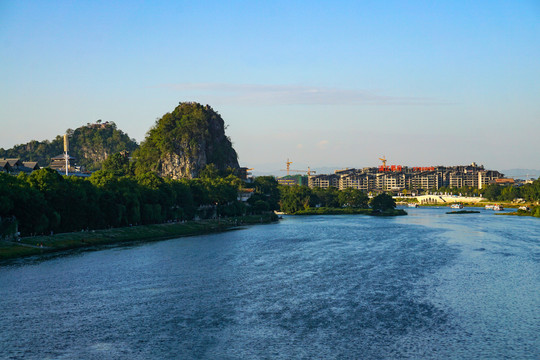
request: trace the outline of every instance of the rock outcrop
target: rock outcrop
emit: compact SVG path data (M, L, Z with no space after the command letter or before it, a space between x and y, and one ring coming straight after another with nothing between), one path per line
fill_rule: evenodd
M224 122L220 115L209 106L196 103L181 103L171 112L158 119L154 127L150 130L136 155L138 172L155 171L162 176L175 179L182 178L195 178L199 176L199 172L208 164L213 164L218 169L223 171L229 168L238 169L239 165L236 152L233 148L230 140L225 134L225 127Z

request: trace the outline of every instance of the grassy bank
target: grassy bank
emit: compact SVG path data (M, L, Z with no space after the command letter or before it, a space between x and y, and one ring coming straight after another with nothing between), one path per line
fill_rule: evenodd
M383 212L377 212L370 209L341 208L333 208L321 207L319 208L313 208L299 211L293 214L296 215L360 215L383 216L395 216L408 215L405 211L401 209L395 209L387 210Z
M523 210L519 210L515 212L499 213L495 215L500 215L519 216L526 216L540 218L540 207L536 208L532 208L534 209L527 211Z
M170 223L119 228L72 233L65 233L48 236L38 236L22 238L17 242L0 241L0 260L41 254L95 246L138 241L151 241L175 238L177 237L198 235L229 230L239 226L252 224L269 223L277 220L277 216L272 213L268 214L229 218L217 220L211 220L191 221L183 223Z

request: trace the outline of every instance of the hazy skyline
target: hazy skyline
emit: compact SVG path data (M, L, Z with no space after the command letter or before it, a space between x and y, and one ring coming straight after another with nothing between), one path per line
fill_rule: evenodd
M6 148L33 140L44 140L98 119L113 121L139 143L157 119L183 101L195 101L212 106L223 118L242 165L265 171L282 168L287 157L294 161L293 167L358 167L379 165L379 157L385 155L390 164L416 166L468 164L474 161L491 169L540 168L538 141L540 130L540 2L532 1L449 1L432 3L425 1L368 1L314 2L300 1L250 2L121 1L117 2L7 1L0 3L1 122L0 147Z

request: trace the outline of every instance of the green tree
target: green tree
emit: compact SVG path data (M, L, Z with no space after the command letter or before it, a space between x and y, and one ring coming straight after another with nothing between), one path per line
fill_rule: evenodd
M371 207L374 211L378 211L382 212L395 209L396 205L396 203L394 199L393 199L391 195L384 193L382 193L378 195L371 199L370 203Z
M312 191L317 198L321 206L326 207L335 208L341 206L339 198L340 192L337 188L333 187L329 187L325 189L321 188L313 188Z
M364 208L368 208L369 197L360 190L351 188L346 188L341 190L338 197L340 205L343 207Z
M255 191L252 202L255 202L259 200L266 202L268 206L268 210L272 211L280 209L279 200L280 202L280 192L278 183L273 176L260 176L255 178L253 184Z
M308 209L315 205L316 198L313 194L310 188L306 186L281 186L280 189L281 195L280 206L282 211L288 213L293 214L300 210Z
M15 217L19 226L19 230L23 236L34 234L39 234L47 231L51 225L56 225L57 221L57 215L48 204L42 192L29 184L27 175L21 175L16 177L0 172L0 217L4 218L11 217Z
M174 195L173 216L177 219L187 220L191 219L195 216L196 208L192 193L189 185L187 184L188 180L176 180L166 179Z
M532 184L528 184L524 185L521 189L521 193L523 197L524 198L528 201L535 202L539 202L540 200L540 179L536 179Z
M129 152L122 152L116 153L110 156L103 162L102 167L104 171L112 172L117 175L122 176L130 175L134 175L134 169L132 164L129 159Z
M483 194L484 197L491 201L498 201L502 191L502 187L496 184L490 184L484 189Z
M207 164L201 171L199 175L200 178L205 179L216 179L220 176L218 168L213 163L211 164Z
M513 186L505 186L501 191L501 193L499 197L500 200L505 201L511 201L515 199L520 197L520 194L519 189Z

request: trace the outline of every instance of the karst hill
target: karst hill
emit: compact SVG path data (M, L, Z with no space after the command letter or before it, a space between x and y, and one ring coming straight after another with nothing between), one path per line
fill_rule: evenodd
M126 151L131 152L138 148L138 144L125 133L117 128L115 122L103 122L99 120L95 123L89 123L74 130L70 129L66 130L69 140L70 145L69 154L76 159L76 164L81 166L87 170L96 170L101 168L101 164L108 156L121 151ZM58 135L52 140L47 140L41 141L33 140L25 144L18 145L6 150L0 147L0 158L18 158L24 161L37 161L40 167L47 167L51 161L51 158L63 154L63 135Z
M182 178L197 178L201 170L209 164L213 164L217 170L224 171L230 168L234 170L239 168L236 152L233 148L230 140L225 134L225 126L222 117L208 105L191 102L182 102L172 112L167 113L157 120L140 146L125 133L117 128L115 122L98 122L67 131L70 146L69 155L76 158L76 164L90 171L101 169L103 163L109 156L126 150L132 156L137 174L153 171L161 176L175 179ZM40 167L48 166L52 158L63 153L63 137L59 135L53 140L38 141L34 140L6 150L0 148L0 158L18 158L24 161L37 161Z
M199 172L208 164L213 164L219 170L224 171L229 168L239 169L238 157L229 138L225 134L225 126L222 117L208 105L204 106L198 103L190 102L181 102L173 111L162 116L149 131L145 139L141 144L139 149L134 155L136 159L138 172L153 171L162 176L175 179L182 178L195 178L199 176Z

